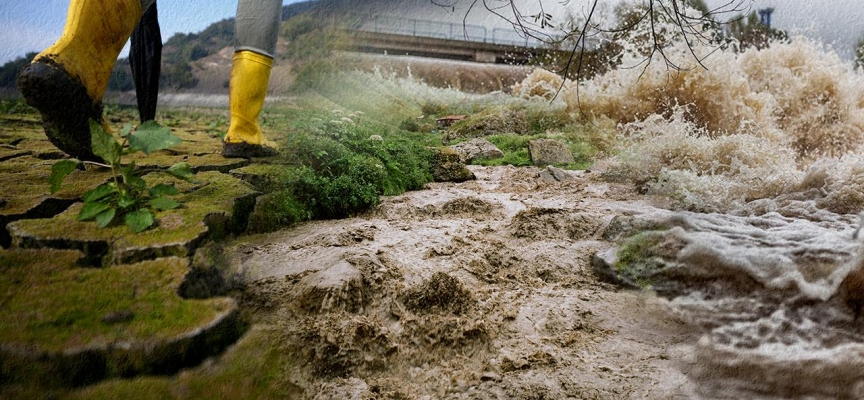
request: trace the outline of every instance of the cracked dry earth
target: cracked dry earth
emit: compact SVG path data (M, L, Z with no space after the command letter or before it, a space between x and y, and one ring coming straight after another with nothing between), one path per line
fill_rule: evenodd
M240 259L235 261L246 287L242 302L256 311L258 322L276 333L296 364L284 371L287 383L314 399L379 398L430 399L524 399L693 398L698 389L685 375L688 345L699 339L695 331L672 313L664 300L646 292L626 290L601 282L590 268L593 254L616 246L608 226L615 216L667 215L657 200L635 194L633 187L602 182L591 172L567 171L573 179L550 183L539 178L539 168L489 167L471 166L478 180L461 183L432 183L424 190L382 199L381 205L365 215L345 220L314 222L273 234L248 238L235 252Z

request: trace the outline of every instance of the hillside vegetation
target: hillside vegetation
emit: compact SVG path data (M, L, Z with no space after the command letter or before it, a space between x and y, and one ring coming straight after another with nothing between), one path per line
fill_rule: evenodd
M198 84L198 79L193 72L197 63L206 57L218 54L222 49L234 46L234 18L218 21L210 25L202 31L197 33L176 33L165 41L163 45L160 87L175 90L195 88ZM0 88L15 89L15 82L18 72L31 61L37 52L27 54L0 66ZM134 89L128 58L121 58L116 63L110 80L108 89L112 91L126 91ZM283 6L282 20L286 21L315 7L316 1L306 1Z

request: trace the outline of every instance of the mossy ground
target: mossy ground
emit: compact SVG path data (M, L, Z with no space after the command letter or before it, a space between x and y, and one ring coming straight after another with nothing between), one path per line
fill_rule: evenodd
M99 269L78 267L76 263L82 254L74 251L42 250L0 250L0 291L3 295L3 312L0 316L0 334L4 345L31 347L48 352L59 352L70 349L142 340L157 342L186 333L214 319L219 311L226 309L231 303L230 299L185 300L177 294L177 288L188 270L188 260L184 258L166 258L134 264ZM121 321L111 321L110 315L120 313L128 315Z
M65 393L63 397L71 399L104 399L133 398L142 400L155 399L280 399L297 398L303 392L296 388L285 384L283 376L297 360L290 360L279 347L273 345L279 336L270 327L258 326L250 331L233 347L220 357L218 363L204 365L184 371L173 377L139 377L131 379L113 379L75 391Z
M81 204L77 203L59 215L49 218L19 220L9 225L14 244L24 247L41 247L49 245L82 250L89 243L103 243L108 249L106 255L88 254L91 258L101 258L97 265L105 265L143 258L152 258L156 256L173 256L188 257L197 242L211 234L223 235L225 231L230 231L230 220L232 215L239 212L237 200L250 196L255 193L249 184L227 175L214 172L196 174L197 183L177 181L158 174L149 179L155 182L175 182L182 194L176 197L184 206L156 214L157 227L133 235L126 225L118 222L101 229L92 221L79 221L77 217ZM215 220L207 218L216 216Z

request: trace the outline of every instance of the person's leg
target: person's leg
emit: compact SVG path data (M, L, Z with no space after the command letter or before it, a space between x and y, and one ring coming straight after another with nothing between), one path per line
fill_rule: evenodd
M158 22L157 5L155 0L151 0L153 4L146 8L138 25L132 33L129 59L136 91L136 97L141 123L155 118L159 88L159 81L161 69L161 59L162 43L160 26Z
M229 87L229 98L231 117L229 129L226 135L222 154L227 157L258 157L276 155L273 149L265 145L265 140L258 123L259 115L263 107L275 52L281 18L282 0L239 0L235 29L235 50Z
M68 154L86 160L99 160L92 152L89 119L102 123L102 98L114 65L119 54L142 15L142 3L152 3L152 0L71 0L63 33L59 40L35 57L31 64L24 68L18 78L18 87L27 102L40 111L46 134L53 144Z

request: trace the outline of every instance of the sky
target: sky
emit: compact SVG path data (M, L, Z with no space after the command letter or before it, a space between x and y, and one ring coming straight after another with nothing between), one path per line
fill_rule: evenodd
M0 0L0 65L22 56L31 51L40 51L49 46L61 35L70 0ZM212 23L236 16L237 0L157 0L162 40L166 40L176 33L185 33L200 32ZM285 0L285 5L301 1L299 0ZM123 54L128 51L128 45Z
M854 46L864 35L864 12L859 0L706 0L709 6L719 6L732 1L742 1L745 6L755 10L766 7L774 7L773 26L793 33L797 32L832 43L834 48L844 59L851 60L854 54ZM70 0L0 0L0 65L19 57L30 51L41 51L60 36ZM212 23L236 15L236 0L159 0L159 15L163 38L166 40L176 33L199 32ZM448 14L439 7L429 7L431 0L392 0L393 9L400 9L410 15L416 12L427 14L433 12L437 15L416 15L415 17L436 18ZM523 3L536 5L540 1L550 10L568 10L578 15L590 0L519 0ZM457 16L470 5L471 0L435 0L439 3L454 3L454 10L449 16ZM300 0L285 0L283 4L291 4ZM389 0L377 0L378 4ZM406 6L413 3L418 7ZM382 11L389 11L387 6Z

